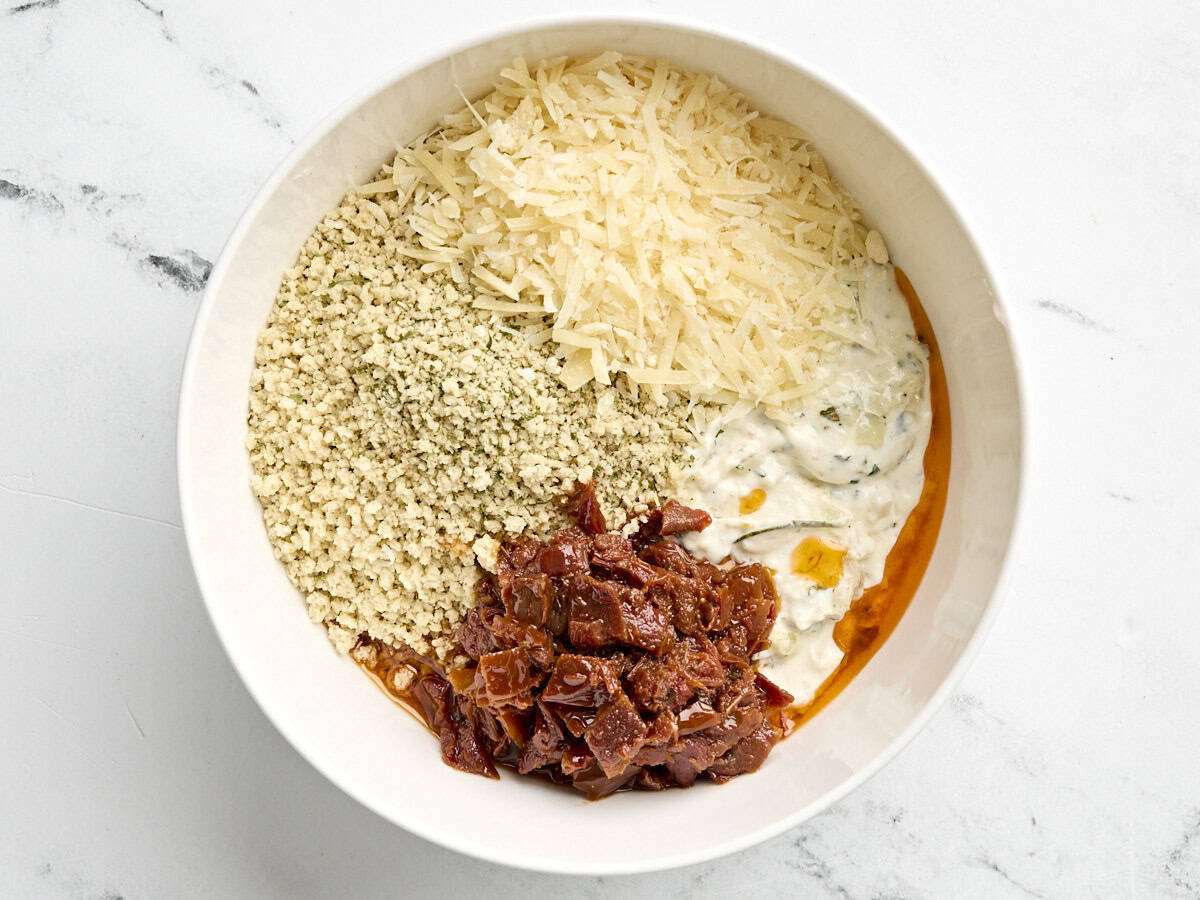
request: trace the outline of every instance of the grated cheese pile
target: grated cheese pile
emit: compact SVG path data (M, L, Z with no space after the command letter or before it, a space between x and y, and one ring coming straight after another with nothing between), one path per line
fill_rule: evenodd
M561 379L572 390L593 380L608 385L618 372L662 403L666 389L717 402L746 401L774 409L820 390L822 364L848 342L870 341L856 305L865 262L889 259L882 237L864 225L855 201L839 186L803 132L786 122L761 116L742 95L711 75L680 70L664 62L607 52L589 60L552 59L530 68L519 58L501 72L493 93L453 114L394 157L363 195L399 195L406 239L399 252L475 291L477 307L505 315L535 346L551 341L563 363Z

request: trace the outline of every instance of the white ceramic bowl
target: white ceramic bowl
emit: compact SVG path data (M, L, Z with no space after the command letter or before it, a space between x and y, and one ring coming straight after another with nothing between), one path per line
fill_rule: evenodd
M990 620L1018 503L1023 435L1017 367L994 281L959 214L916 158L860 101L781 51L676 20L572 17L511 29L410 65L357 95L310 134L277 169L240 221L213 272L192 335L182 387L177 451L183 519L196 575L218 634L245 684L274 724L319 771L375 812L432 841L492 861L534 869L581 873L627 873L694 863L751 845L806 820L863 782L913 736L957 681ZM442 765L434 738L386 699L350 661L335 654L273 557L254 495L243 441L255 338L266 319L282 274L315 224L351 186L364 182L391 153L452 109L484 92L502 64L519 53L530 60L608 49L664 57L684 66L715 72L766 111L805 127L916 285L935 326L948 374L953 430L952 478L941 537L922 586L896 631L856 679L823 712L775 750L759 773L720 785L661 793L627 793L590 804L571 791L505 773L500 783L459 773Z

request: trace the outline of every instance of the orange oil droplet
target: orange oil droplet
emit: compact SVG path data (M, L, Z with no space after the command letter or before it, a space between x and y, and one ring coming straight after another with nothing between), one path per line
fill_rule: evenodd
M765 490L759 489L754 489L739 499L739 512L743 515L748 515L754 513L764 505L767 497Z
M801 541L794 549L791 555L791 570L794 575L807 577L823 588L834 588L838 583L842 574L844 557L847 551L827 544L819 538L810 536Z

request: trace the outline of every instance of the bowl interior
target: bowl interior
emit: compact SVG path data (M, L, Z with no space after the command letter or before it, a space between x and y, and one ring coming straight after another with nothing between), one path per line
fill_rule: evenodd
M854 102L805 69L743 41L666 23L589 21L550 24L494 37L412 69L363 95L321 126L278 170L241 222L214 273L196 324L183 384L179 435L180 483L185 525L198 580L221 639L250 691L283 734L326 776L381 815L443 845L500 862L561 872L630 872L698 861L758 841L813 814L866 778L905 741L952 682L993 598L1013 524L1019 486L1021 433L1018 386L1012 351L985 266L954 210L908 151ZM608 49L660 56L687 67L712 71L747 94L760 108L806 128L918 288L938 335L948 376L953 424L953 469L942 533L924 582L894 634L851 685L821 714L776 749L758 775L662 794L628 793L595 804L536 780L507 776L498 784L444 768L432 737L388 701L307 619L300 599L270 552L243 443L254 346L285 267L293 263L304 238L347 189L371 176L393 149L432 125L441 114L482 93L509 58L586 54ZM507 823L518 811L523 825L518 839Z

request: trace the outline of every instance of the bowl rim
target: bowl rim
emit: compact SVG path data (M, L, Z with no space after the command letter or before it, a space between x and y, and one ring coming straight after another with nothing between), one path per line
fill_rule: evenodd
M818 815L870 780L911 742L956 689L981 648L996 619L1011 578L1013 549L1020 533L1028 486L1025 468L1029 448L1028 393L1021 353L996 270L976 238L971 220L898 129L858 93L827 72L777 44L716 23L677 14L632 11L624 12L595 11L556 13L533 16L478 31L406 58L352 93L315 124L278 163L242 213L214 265L194 317L181 378L176 431L177 480L183 529L189 558L207 612L222 647L243 685L271 724L316 771L367 809L410 833L448 849L503 866L553 874L588 875L640 874L692 865L724 857L774 837ZM226 626L209 599L208 574L197 562L201 555L191 523L194 513L188 476L192 464L188 441L192 397L198 376L198 356L207 323L236 249L243 243L255 218L298 162L336 126L366 102L396 82L435 62L492 41L550 28L574 25L654 26L700 34L740 44L780 64L794 67L850 105L897 144L947 207L977 258L992 290L995 315L1007 334L1014 372L1017 435L1016 478L1013 518L995 583L976 628L949 673L908 725L863 767L833 789L782 818L714 846L614 864L591 865L584 859L571 863L549 860L521 850L505 853L461 839L449 831L432 828L405 810L383 810L372 797L356 791L338 775L317 765L305 734L284 725L273 712L266 697L247 679L226 638Z

